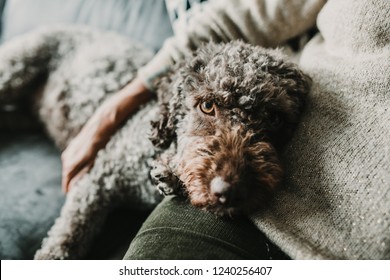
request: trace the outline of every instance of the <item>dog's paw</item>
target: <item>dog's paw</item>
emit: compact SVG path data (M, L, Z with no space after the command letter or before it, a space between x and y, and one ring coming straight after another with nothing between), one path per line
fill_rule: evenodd
M176 193L175 188L173 188L169 185L166 183L161 182L157 184L157 188L160 194L164 195L165 196L169 195L174 194Z
M165 195L165 196L178 193L179 186L178 179L167 165L160 163L156 163L155 162L154 167L151 171L151 176L157 187L157 188L161 194Z

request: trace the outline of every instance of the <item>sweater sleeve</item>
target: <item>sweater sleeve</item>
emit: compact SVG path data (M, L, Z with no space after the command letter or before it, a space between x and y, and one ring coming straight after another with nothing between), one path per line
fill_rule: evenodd
M318 14L327 0L215 0L211 0L195 6L185 16L180 18L175 31L175 35L167 40L161 49L150 62L139 70L138 75L150 89L154 79L168 70L171 65L183 58L188 51L194 50L203 43L211 41L216 42L226 42L237 39L256 45L267 47L275 47L292 38L302 33L314 25Z

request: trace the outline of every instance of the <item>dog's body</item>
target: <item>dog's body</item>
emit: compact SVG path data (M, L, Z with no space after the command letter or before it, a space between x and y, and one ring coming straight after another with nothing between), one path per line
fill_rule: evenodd
M152 55L149 51L119 35L94 31L86 28L57 27L38 30L9 42L0 48L0 102L30 102L32 95L36 113L47 132L62 151L67 144L77 133L102 102L133 79L138 68L149 60ZM105 148L98 153L94 166L89 173L79 180L68 194L60 215L44 240L42 246L35 257L39 259L78 259L85 256L93 238L100 230L109 211L116 207L126 206L140 210L151 210L162 198L150 179L150 166L157 153L148 138L150 134L150 122L156 118L159 111L155 101L151 101L130 118L112 137Z
M192 204L220 215L233 215L240 211L246 213L263 206L269 194L281 183L282 171L278 158L278 151L289 138L298 120L303 107L304 96L309 90L309 79L293 64L285 62L279 52L250 46L239 42L224 45L208 45L174 68L158 85L158 100L149 102L127 121L98 155L92 170L79 180L69 193L62 211L37 254L35 258L80 258L85 254L91 241L111 208L124 204L139 208L152 208L160 199L149 175L152 166L152 178L162 193L185 193ZM3 76L0 80L0 99L15 99L35 84L34 91L40 91L37 101L40 118L49 134L62 150L66 146L105 98L117 91L131 80L140 66L148 61L150 54L118 36L98 33L85 29L62 28L54 31L41 31L11 43L0 50L0 70Z

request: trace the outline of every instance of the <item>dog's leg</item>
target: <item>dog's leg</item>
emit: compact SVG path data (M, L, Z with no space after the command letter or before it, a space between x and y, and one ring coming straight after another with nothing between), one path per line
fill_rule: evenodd
M35 31L21 36L6 42L0 47L0 102L10 102L18 99L23 96L31 94L31 90L35 89L34 85L45 80L44 79L55 66L56 62L55 56L58 53L59 41L69 39L71 33L65 29L50 29L42 28ZM72 47L71 43L66 46L71 53Z
M56 45L44 41L42 36L29 36L27 35L4 43L0 48L0 128L13 131L29 129L36 129L39 123L33 118L31 118L31 108L29 100L21 104L20 99L33 96L38 89L44 82L48 73L49 63L52 53L56 51Z
M154 153L153 146L147 138L150 128L150 122L157 112L154 102L151 102L132 117L111 139L105 148L99 152L92 169L86 174L72 187L60 216L57 220L42 244L42 248L37 252L35 258L40 259L79 259L85 256L95 236L100 230L110 209L120 206L126 206L133 209L142 210L151 210L161 199L150 179L150 166Z
M174 194L178 194L181 190L181 183L179 179L175 174L173 170L176 169L172 165L174 161L174 156L175 144L172 144L170 148L154 161L152 165L153 167L151 171L151 175L153 180L157 187L160 193L166 195Z
M108 201L102 189L98 188L90 177L86 176L72 188L62 209L60 217L56 220L54 225L49 232L47 237L43 241L41 249L35 254L35 259L79 259L86 254L92 241L91 237L95 235L97 231L103 224L109 209Z
M83 41L87 41L93 34L87 30L70 27L48 27L40 28L24 35L19 36L6 42L0 46L0 128L4 128L8 130L15 130L37 128L39 125L36 118L32 116L31 111L34 103L40 98L43 87L48 77L55 70L61 61L72 55L76 45Z

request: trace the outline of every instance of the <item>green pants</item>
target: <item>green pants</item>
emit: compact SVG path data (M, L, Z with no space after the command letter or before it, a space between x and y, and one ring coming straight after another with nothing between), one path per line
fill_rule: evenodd
M243 217L237 218L233 220L219 218L212 214L198 209L190 205L185 199L174 196L169 196L164 199L149 216L132 242L124 258L125 259L287 259L289 258L274 245L247 219Z

